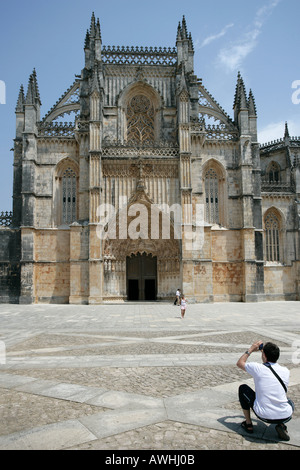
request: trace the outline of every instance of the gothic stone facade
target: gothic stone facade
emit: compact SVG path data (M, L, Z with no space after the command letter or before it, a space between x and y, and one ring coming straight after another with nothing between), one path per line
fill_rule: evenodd
M191 302L283 300L298 300L300 271L299 217L300 211L300 140L289 136L287 125L282 139L262 146L257 142L257 114L252 91L247 94L242 77L238 74L233 107L233 118L229 117L194 73L194 52L192 40L184 18L178 25L175 48L119 47L103 46L99 22L93 15L84 45L85 65L81 74L44 117L40 117L41 104L35 69L30 77L26 97L21 86L16 109L16 137L14 143L13 217L2 213L0 235L0 297L2 302L95 304L109 301L171 299L179 286ZM74 116L73 122L65 122L65 116Z

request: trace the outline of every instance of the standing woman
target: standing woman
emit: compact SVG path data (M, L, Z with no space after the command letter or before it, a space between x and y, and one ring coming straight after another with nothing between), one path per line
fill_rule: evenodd
M182 295L181 298L181 304L180 302L181 310L181 318L183 319L184 317L187 305L187 301L184 295Z

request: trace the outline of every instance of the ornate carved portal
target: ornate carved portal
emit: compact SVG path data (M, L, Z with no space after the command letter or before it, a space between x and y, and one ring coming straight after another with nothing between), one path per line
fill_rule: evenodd
M104 272L104 299L150 300L172 298L180 281L180 239L176 239L173 223L169 215L164 214L156 208L143 189L139 189L126 207L120 209L115 219L107 230L103 246ZM169 230L165 230L167 218L169 218Z
M127 300L156 300L157 274L157 257L154 257L145 253L141 254L139 253L136 255L132 254L126 261L126 273L127 295Z

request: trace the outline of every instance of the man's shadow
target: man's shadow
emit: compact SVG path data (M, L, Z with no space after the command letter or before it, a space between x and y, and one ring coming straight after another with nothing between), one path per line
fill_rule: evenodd
M254 440L261 440L265 443L277 443L282 441L278 439L278 436L274 425L267 424L255 418L252 418L253 426L253 433L247 433L247 431L242 428L241 423L245 420L244 416L240 414L241 415L229 415L219 418L218 422L231 431L243 436L245 439L253 441Z

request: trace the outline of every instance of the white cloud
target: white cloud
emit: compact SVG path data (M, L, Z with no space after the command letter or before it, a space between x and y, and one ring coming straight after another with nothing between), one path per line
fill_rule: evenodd
M233 27L235 25L232 23L227 25L220 31L220 32L214 35L211 35L204 39L200 46L200 48L204 47L208 45L212 42L224 36L229 28Z
M222 48L218 56L218 62L230 72L235 71L241 67L243 61L254 49L257 45L258 41L258 37L268 16L272 13L273 9L278 5L281 0L272 0L267 4L266 4L257 10L253 23L249 26L248 30L239 40L234 43L232 43L227 47Z
M218 60L220 61L221 65L225 67L228 71L236 71L241 65L243 61L253 50L257 44L257 38L260 33L260 31L256 29L245 34L243 38L238 42L229 46L228 48L222 48L218 56Z
M258 139L259 143L264 144L284 137L285 129L285 121L280 121L278 122L274 122L269 124L260 130L258 130ZM291 119L287 121L288 125L289 134L291 137L300 135L300 118L298 122L296 119Z

